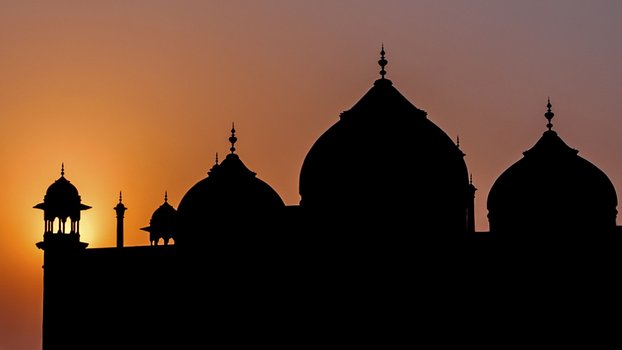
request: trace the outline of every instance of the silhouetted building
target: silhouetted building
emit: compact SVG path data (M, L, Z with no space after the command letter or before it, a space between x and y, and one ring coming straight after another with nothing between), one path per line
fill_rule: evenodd
M236 153L235 144L237 140L233 126L229 140L231 144L230 152L219 165L217 158L215 165L208 171L208 176L191 187L181 200L178 208L179 222L179 228L175 238L176 245L189 248L196 247L202 247L206 243L213 243L233 236L246 235L251 231L258 235L272 229L278 220L285 205L282 199L273 188L257 177L255 172L249 170Z
M83 275L75 266L80 263L80 255L89 244L80 241L79 221L81 211L91 207L81 203L81 198L77 189L64 176L64 164L61 169L61 177L48 187L43 202L38 204L33 207L44 211L44 233L42 242L37 243L37 247L45 251L44 255L43 328L43 335L44 347L49 343L51 348L60 348L66 338L71 335L67 330L78 318L76 313L82 305L76 304L75 294L78 290L76 281L80 281ZM66 220L70 219L70 231L66 230Z
M427 113L416 107L403 96L386 77L384 49L379 63L381 78L375 81L374 85L352 108L342 113L339 120L319 137L308 153L302 166L299 185L301 198L300 206L324 227L350 228L354 225L360 228L390 228L406 234L429 238L443 236L464 235L469 227L467 216L469 181L464 155L449 137L427 117Z
M514 240L522 238L533 239L528 235L533 235L542 240L557 240L577 235L583 240L595 238L599 235L612 235L616 230L617 198L614 186L605 173L588 161L578 155L578 151L569 147L552 128L551 120L554 116L549 99L545 116L548 120L547 129L532 148L524 152L524 157L503 172L491 188L487 201L490 231L501 238Z
M558 260L564 268L550 267L528 254L544 240L561 243L572 232L578 237L608 237L609 253L615 249L616 191L605 174L566 145L551 128L552 110L547 110L548 129L526 156L502 174L491 189L488 203L491 232L475 232L474 200L476 189L468 175L463 151L437 126L386 79L384 48L380 58L381 76L370 90L317 139L304 160L300 175L300 205L285 205L276 191L245 166L236 151L236 129L231 130L229 154L209 170L207 177L190 187L175 210L165 193L164 203L155 210L147 227L149 245L128 248L123 245L125 207L120 194L115 210L117 217L117 247L88 249L79 234L80 211L91 208L81 203L79 192L65 177L63 165L60 177L48 188L43 202L34 207L44 210L44 239L36 245L44 251L43 350L109 348L172 349L204 348L209 345L289 347L363 344L386 348L391 341L412 342L412 330L418 331L417 342L434 334L458 336L471 326L479 327L476 332L490 331L509 318L524 316L541 305L541 296L523 292L535 286L560 291L565 284L552 285L549 273L568 275L573 282L583 281L585 271L605 273L612 264L594 265L593 255L581 250L581 269L570 260ZM470 317L476 314L495 321L475 325ZM549 245L544 249L550 257L560 258L559 249ZM512 252L511 245L527 238L530 244Z

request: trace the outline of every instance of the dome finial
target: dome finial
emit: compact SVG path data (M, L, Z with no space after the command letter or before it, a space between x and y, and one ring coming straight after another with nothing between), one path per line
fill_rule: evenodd
M219 159L218 152L216 152L215 155L215 164L209 169L208 174L212 174L212 172L219 168Z
M119 194L119 203L122 203L122 191L120 191Z
M165 194L164 198L165 202L168 202L168 195L166 190L165 189Z
M457 148L460 148L460 140L459 135L457 135L456 140L456 144Z
M385 70L385 66L386 66L388 62L385 58L385 53L383 43L381 46L381 52L380 50L381 57L378 63L381 67L380 73L381 77L381 79L385 79L386 72Z
M61 165L61 177L64 177L64 172L65 174L64 169L64 161Z
M230 150L232 154L234 153L236 149L235 146L237 139L235 136L235 132L234 123L232 123L231 136L228 140L232 143L231 144Z
M547 111L544 115L545 117L548 121L547 125L546 125L549 131L551 130L553 125L551 122L551 121L554 116L554 114L551 109L552 105L550 101L550 96L547 101Z

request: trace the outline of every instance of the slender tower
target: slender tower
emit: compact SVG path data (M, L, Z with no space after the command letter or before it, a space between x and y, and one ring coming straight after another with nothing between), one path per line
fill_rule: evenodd
M124 213L127 209L122 202L122 193L120 190L119 197L119 203L113 208L116 212L117 224L117 248L122 248L124 244Z
M43 202L34 206L34 208L44 210L44 239L35 245L44 251L43 266L44 272L42 346L43 350L72 348L76 338L67 337L67 326L76 320L80 319L80 311L70 306L75 304L76 292L79 288L80 277L77 260L79 256L89 244L80 241L79 223L81 211L92 208L81 203L81 199L77 189L64 176L64 164L61 169L61 177L48 187ZM67 230L66 223L69 218L71 229Z

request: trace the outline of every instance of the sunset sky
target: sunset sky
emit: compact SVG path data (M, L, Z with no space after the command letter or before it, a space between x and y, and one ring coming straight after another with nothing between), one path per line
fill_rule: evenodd
M495 179L537 141L546 128L546 101L550 95L554 113L553 128L574 149L605 172L622 195L622 1L593 0L463 0L395 1L347 0L182 1L178 0L70 1L0 0L0 182L2 186L0 206L0 349L40 349L41 340L42 270L43 253L34 246L43 236L43 213L32 206L42 201L47 187L60 177L61 163L65 164L65 177L79 189L83 203L93 207L81 216L81 238L95 248L115 245L115 207L121 190L126 207L125 245L148 245L148 234L138 229L148 225L151 214L164 201L164 191L175 208L187 190L206 175L218 154L227 154L230 125L235 122L238 153L245 164L279 193L286 204L298 204L298 178L303 159L315 140L368 91L378 77L380 44L384 44L388 63L386 70L395 87L453 139L458 137L476 188L476 229L488 231L486 197ZM382 165L382 159L369 159L370 170Z

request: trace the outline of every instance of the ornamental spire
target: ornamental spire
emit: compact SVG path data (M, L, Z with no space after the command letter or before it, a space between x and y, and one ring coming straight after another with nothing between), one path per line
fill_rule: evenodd
M216 152L215 157L215 162L213 166L209 169L208 174L211 175L213 171L215 171L219 166L219 161L218 152Z
M235 132L234 123L232 123L231 136L229 139L229 140L231 144L230 150L232 154L235 152L236 148L235 149L235 144L237 140L237 137L235 137Z
M550 96L547 101L547 111L544 115L545 117L548 121L547 125L546 125L549 131L551 131L553 125L551 122L551 121L554 116L554 114L551 109L552 105L550 101Z
M380 73L381 77L381 79L385 79L386 72L385 67L386 66L388 62L385 58L385 53L383 44L382 43L380 53L381 57L378 63L381 67Z

